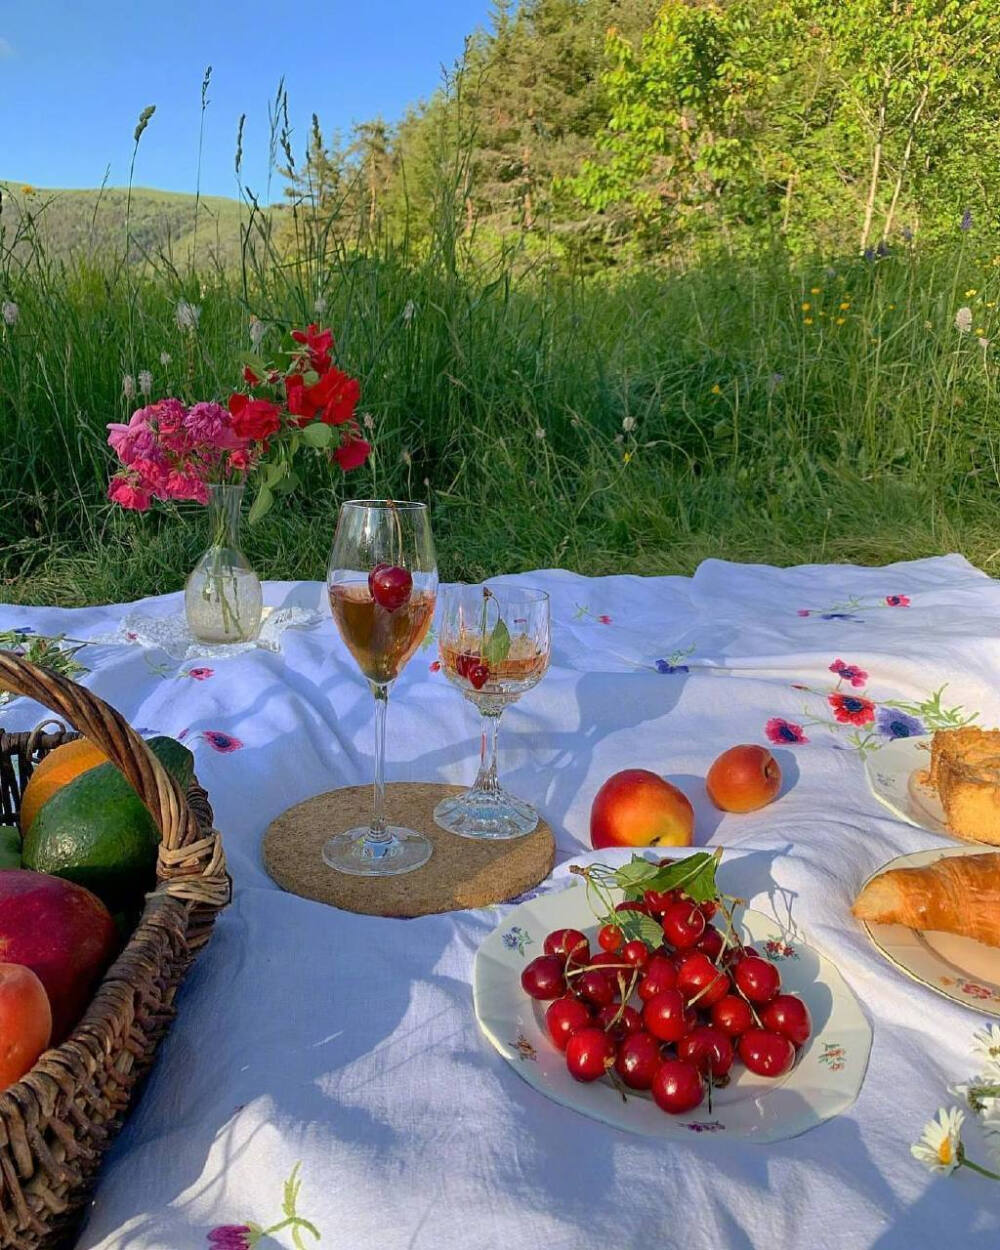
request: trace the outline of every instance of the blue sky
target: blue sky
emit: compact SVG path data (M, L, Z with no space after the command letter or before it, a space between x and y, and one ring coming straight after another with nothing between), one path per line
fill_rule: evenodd
M244 182L263 198L265 192L268 139L268 104L284 74L297 154L306 148L311 114L317 112L325 133L377 115L396 121L410 104L431 94L440 81L441 66L459 57L465 35L487 20L489 0L322 0L318 3L253 0L6 0L0 3L0 176L43 187L96 187L110 165L110 185L126 183L136 120L143 106L156 104L156 112L139 146L135 184L187 192L195 189L201 83L206 65L213 65L202 160L202 192L235 195L234 154L238 117L245 111ZM280 196L280 178L272 186L272 199Z

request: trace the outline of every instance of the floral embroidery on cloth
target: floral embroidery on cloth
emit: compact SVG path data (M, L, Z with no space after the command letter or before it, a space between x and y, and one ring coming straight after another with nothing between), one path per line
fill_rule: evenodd
M865 618L857 613L889 608L907 608L911 606L911 598L903 594L889 594L875 601L867 601L858 596L851 596L842 602L833 604L828 608L799 608L796 615L803 618L816 618L827 621L850 621L864 624Z
M296 1163L289 1178L284 1182L282 1208L283 1219L266 1228L251 1222L215 1226L207 1235L207 1244L215 1250L250 1250L265 1238L271 1239L286 1229L290 1231L291 1243L295 1250L306 1250L302 1232L307 1232L317 1241L321 1240L321 1235L315 1225L297 1213L297 1205L301 1182L298 1178L300 1164Z
M928 734L940 729L958 728L973 722L979 713L966 714L962 705L944 706L941 700L947 685L941 686L918 703L889 699L879 701L870 697L869 672L838 657L828 667L838 680L832 689L823 690L796 683L791 687L808 695L810 701L803 704L802 722L794 722L781 717L773 717L766 722L764 731L769 741L777 745L803 745L810 741L805 731L819 726L839 735L846 735L847 745L865 755L879 749L894 740ZM815 700L823 700L823 711L815 707Z

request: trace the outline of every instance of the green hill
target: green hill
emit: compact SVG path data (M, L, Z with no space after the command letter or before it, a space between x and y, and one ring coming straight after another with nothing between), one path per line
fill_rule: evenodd
M69 259L75 256L123 256L128 195L126 189L70 190L29 187L19 182L0 180L2 207L0 214L0 246L22 256L40 242L49 259ZM233 265L240 258L240 226L248 223L250 212L246 205L228 197L204 196L197 203L194 195L139 188L132 189L129 231L129 260L134 263L165 263L188 266L193 256L196 267Z

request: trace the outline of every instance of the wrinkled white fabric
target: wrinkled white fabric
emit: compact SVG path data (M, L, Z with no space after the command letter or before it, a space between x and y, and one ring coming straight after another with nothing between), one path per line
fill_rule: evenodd
M614 1130L555 1105L527 1086L477 1031L470 979L476 946L506 912L502 907L401 921L350 915L281 893L266 876L258 849L266 825L286 807L323 790L370 780L373 731L372 699L325 612L317 627L284 633L280 655L261 650L182 666L136 646L86 647L87 683L143 730L184 736L210 793L235 879L235 899L188 979L147 1089L109 1157L80 1246L86 1250L195 1250L215 1225L278 1222L283 1181L301 1160L299 1210L321 1230L323 1248L530 1250L825 1248L996 1247L1000 1242L1000 1186L966 1172L935 1179L910 1157L909 1148L954 1083L976 1070L969 1042L986 1018L904 978L874 951L850 914L851 899L870 872L896 855L944 844L942 838L895 820L867 791L861 755L915 720L928 729L941 717L1000 725L1000 586L958 556L880 567L810 566L781 570L707 561L692 578L582 577L554 569L509 579L550 591L554 621L552 670L506 717L501 732L504 781L538 807L556 831L560 862L589 848L588 815L596 788L618 768L646 766L674 780L693 798L699 843L726 846L722 881L762 910L787 918L843 971L875 1029L868 1077L852 1110L795 1139L763 1147L713 1136L661 1144ZM393 691L388 730L389 779L470 781L480 743L474 710L432 669L434 647L417 653ZM770 733L809 740L774 747L786 777L783 797L760 813L725 817L708 804L701 779L719 751L737 742L767 742ZM0 624L90 637L115 631L126 614L177 611L179 595L143 604L69 611L4 606ZM273 606L323 610L320 584L269 583L264 596ZM838 723L828 696L839 692L874 702L874 724ZM6 729L29 728L43 711L19 699L1 712ZM969 1156L985 1160L982 1138L969 1128ZM261 1245L291 1246L287 1229Z

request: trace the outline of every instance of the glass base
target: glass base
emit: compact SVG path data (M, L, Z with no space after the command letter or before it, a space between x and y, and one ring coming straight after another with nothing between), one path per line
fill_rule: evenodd
M323 848L322 857L328 867L355 876L378 877L400 875L422 867L430 858L433 848L432 843L421 834L403 827L389 826L385 829L391 840L380 842L370 842L368 827L356 827L328 839Z
M503 790L495 791L478 790L474 788L462 794L443 800L434 808L434 821L445 830L463 837L483 839L510 839L530 834L538 825L538 814L532 806Z

